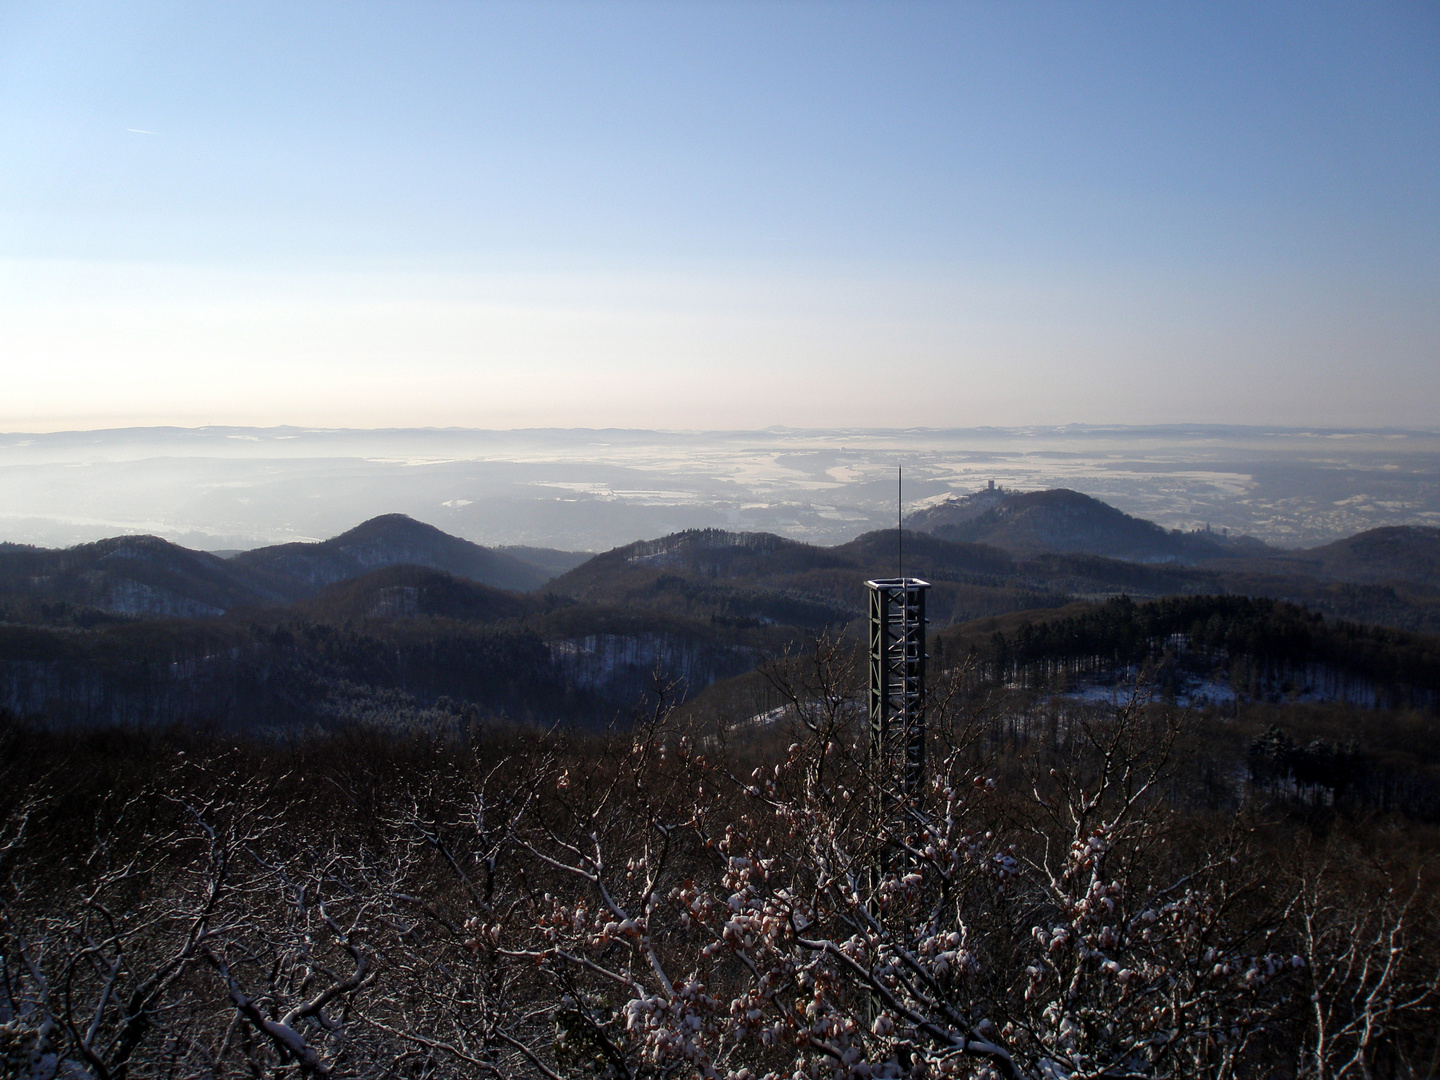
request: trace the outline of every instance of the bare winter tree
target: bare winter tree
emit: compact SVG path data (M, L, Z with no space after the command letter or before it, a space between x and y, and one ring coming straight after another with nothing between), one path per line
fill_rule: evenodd
M1409 1060L1394 1040L1397 1024L1421 1016L1434 1017L1440 997L1440 965L1435 962L1434 940L1425 941L1425 927L1433 925L1433 884L1423 867L1408 880L1397 881L1391 872L1356 852L1338 852L1333 844L1320 865L1302 876L1293 905L1300 949L1308 964L1307 1017L1310 1023L1297 1066L1298 1075L1324 1080L1434 1074L1436 1060Z
M44 840L30 828L33 806L12 818L4 850L3 953L0 957L0 1007L8 1075L39 1078L76 1075L123 1079L141 1062L167 1061L173 1064L206 1057L204 1029L214 1013L212 1000L192 997L196 963L214 943L237 931L241 921L229 900L233 865L259 836L243 821L223 833L208 821L216 805L174 806L173 825L131 830L129 817L146 817L138 799L106 812L81 865L42 876L33 848L44 858Z

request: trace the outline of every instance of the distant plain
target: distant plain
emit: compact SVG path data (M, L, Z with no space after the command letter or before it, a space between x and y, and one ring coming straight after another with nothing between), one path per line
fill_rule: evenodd
M551 429L492 431L462 429L144 428L0 436L0 540L58 547L126 533L154 534L194 548L221 551L335 535L378 513L403 513L484 545L522 544L592 552L697 526L772 532L811 543L835 544L895 522L895 467L904 466L906 511L995 483L1016 490L1070 487L1169 528L1230 530L1286 547L1312 546L1386 524L1440 525L1440 431L1206 427L1102 427L948 429L790 429L735 432Z

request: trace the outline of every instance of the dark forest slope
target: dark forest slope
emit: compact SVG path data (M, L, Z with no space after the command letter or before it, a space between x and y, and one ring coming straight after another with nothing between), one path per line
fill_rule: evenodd
M1417 526L1391 526L1369 530L1316 548L1274 554L1267 562L1284 568L1289 572L1361 584L1401 583L1440 590L1440 528Z
M334 622L378 618L441 618L459 621L495 623L523 617L540 606L522 594L495 588L426 567L404 564L386 567L330 586L316 596L296 604L292 611L317 621Z

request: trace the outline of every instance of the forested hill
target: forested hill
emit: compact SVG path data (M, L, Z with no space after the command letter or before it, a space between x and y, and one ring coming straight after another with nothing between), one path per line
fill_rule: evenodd
M257 549L234 556L231 561L238 570L254 572L285 581L299 596L312 594L320 587L355 577L381 567L400 564L421 565L497 587L525 591L539 587L550 575L535 565L505 553L478 545L398 513L374 518L341 535L319 543L294 543Z
M1065 488L1021 493L995 488L945 500L906 517L907 527L945 539L988 545L1021 559L1046 554L1090 555L1148 564L1179 564L1239 573L1264 574L1369 585L1395 585L1410 590L1440 590L1440 527L1407 525L1376 528L1314 548L1298 550L1278 549L1247 536L1229 536L1206 529L1187 532L1165 529L1155 523L1128 515L1097 499Z
M115 538L62 551L0 546L0 707L59 723L135 722L320 723L378 715L421 717L455 707L470 715L594 722L623 713L647 694L655 677L678 679L687 694L749 670L763 657L803 648L820 633L857 641L863 634L866 578L894 576L901 547L894 530L869 533L836 547L819 547L769 534L697 529L626 546L589 558L549 581L541 567L397 515L389 515L321 543L281 545L225 559L148 537ZM1392 572L1427 573L1434 530L1408 530L1279 557L1228 557L1199 564L1135 562L1076 552L1020 553L908 530L903 539L903 570L931 581L927 610L941 650L949 648L952 626L971 634L978 618L1054 622L1047 613L1076 603L1101 605L1078 630L1027 630L1023 640L1001 626L1005 660L1023 683L1036 663L1066 670L1136 660L1113 640L1116 633L1135 635L1145 659L1165 650L1146 601L1162 599L1168 634L1197 657L1215 652L1214 636L1195 637L1195 621L1303 629L1309 652L1274 653L1269 636L1222 647L1268 665L1309 664L1384 689L1397 681L1430 693L1432 684L1417 672L1436 659L1409 639L1340 627L1370 623L1440 632L1440 592L1424 581L1394 583ZM574 554L540 553L556 569L577 558ZM1107 602L1139 605L1126 623ZM1368 584L1335 580L1339 573L1375 577ZM1084 644L1078 652L1059 649L1067 634ZM992 639L976 646L991 663ZM1387 675L1379 654L1401 666Z
M326 587L393 565L423 566L495 588L567 596L587 602L624 603L719 618L800 625L811 629L846 621L860 612L856 579L896 573L895 531L868 533L846 544L823 548L772 535L696 530L632 544L595 556L530 548L489 549L401 515L384 515L329 540L259 548L224 559L150 536L118 537L59 551L0 543L0 620L87 625L115 616L208 617L239 609L283 606L313 597ZM1341 618L1440 632L1440 529L1413 527L1379 529L1308 551L1282 551L1209 533L1172 533L1072 491L1013 493L997 489L933 507L911 519L926 528L906 533L905 570L933 579L932 616L947 622L1083 597L1125 594L1150 597L1179 593L1240 593L1288 599Z
M989 544L1020 556L1042 553L1080 553L1141 562L1195 562L1232 554L1262 554L1269 549L1254 538L1231 538L1210 531L1177 532L1129 515L1097 499L1069 489L1020 492L993 489L945 501L912 514L906 521L911 528L951 540Z
M903 547L904 570L930 580L929 616L937 626L1018 610L1054 607L1073 599L1126 595L1147 599L1177 594L1243 594L1288 600L1337 618L1440 633L1440 594L1424 584L1360 584L1304 572L1304 562L1231 558L1201 565L1150 564L1077 553L1014 555L991 545L951 541L931 534L906 531ZM896 574L897 544L894 529L869 533L841 546L820 548L768 534L741 534L715 530L696 530L619 548L598 556L546 584L543 593L749 625L790 625L809 630L841 626L864 615L863 580Z
M1366 531L1316 548L1294 551L1268 553L1263 563L1250 562L1246 565L1266 565L1290 573L1364 584L1396 584L1440 590L1440 528L1417 526L1389 526Z
M536 561L527 561L516 554L480 546L402 515L376 517L329 541L262 547L224 559L210 553L193 551L152 536L117 537L61 550L0 543L0 620L94 623L110 616L213 617L235 609L284 605L316 596L324 587L391 565L420 565L496 588L532 591L554 575L543 564L575 565L579 555L530 548Z
M292 585L265 572L255 572L209 553L193 551L153 536L126 536L59 550L0 543L0 608L9 622L31 618L47 621L62 618L68 610L81 613L92 622L110 615L212 616L237 607L282 603L294 598Z
M546 584L542 593L580 600L679 613L740 626L789 625L809 633L828 628L837 631L864 614L864 580L895 574L896 540L894 531L871 533L836 547L817 547L765 533L732 533L719 530L694 530L623 547L597 557ZM959 544L920 534L906 534L905 572L924 575L934 582L931 598L932 617L944 623L956 618L1052 604L1068 595L1050 590L1043 575L1034 583L1005 552L979 545Z
M542 582L545 596L664 612L731 626L790 626L808 632L843 626L863 613L862 580L896 573L897 544L893 529L866 534L844 545L823 548L772 535L696 530L636 543L586 559L576 553L534 552L553 569L460 539L399 515L386 515L329 541L264 548L223 559L151 537L121 537L60 551L0 544L0 621L83 627L119 617L214 617L226 612L291 605L317 596L322 589L389 566L419 565L494 588L531 592ZM1406 529L1364 534L1322 549L1245 558L1233 555L1199 564L1138 562L1072 552L1016 554L988 544L961 542L922 532L907 532L903 546L905 571L931 579L930 614L938 626L1013 610L1056 606L1071 598L1233 593L1288 599L1334 617L1440 632L1440 589L1427 583L1440 530ZM552 572L567 565L574 567L546 582ZM1395 580L1409 571L1421 580Z

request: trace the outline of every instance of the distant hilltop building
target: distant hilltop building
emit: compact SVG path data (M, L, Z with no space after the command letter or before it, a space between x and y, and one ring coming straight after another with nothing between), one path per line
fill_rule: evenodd
M909 516L908 527L926 530L931 519L938 519L950 524L978 517L1000 507L1011 493L991 480L987 481L987 486L965 495L953 495L938 503Z

